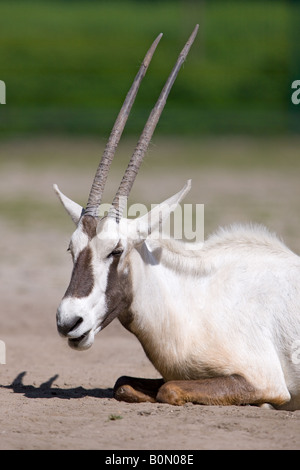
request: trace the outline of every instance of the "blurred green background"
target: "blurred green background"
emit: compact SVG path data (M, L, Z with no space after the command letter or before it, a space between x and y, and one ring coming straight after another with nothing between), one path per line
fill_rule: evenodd
M160 31L164 34L139 93L125 131L127 135L139 133L183 45L196 23L200 24L199 34L172 91L157 130L156 134L192 134L196 135L223 133L273 134L299 132L299 109L291 104L291 82L299 77L298 45L299 41L299 3L280 0L147 0L101 1L94 0L32 1L0 0L0 79L5 81L7 89L6 105L0 107L0 125L2 137L32 134L67 134L107 136L133 78L146 51Z
M5 220L35 230L38 225L64 228L68 221L52 190L52 183L57 183L64 192L81 204L85 204L92 179L117 114L143 58L150 45L160 32L164 33L138 94L112 166L104 200L111 200L146 120L180 52L196 23L200 25L198 36L176 80L131 194L132 202L157 203L180 189L186 179L193 177L193 187L188 201L205 203L205 227L207 234L220 224L249 220L263 223L287 237L294 246L298 246L300 199L299 187L300 107L291 103L291 83L300 77L300 2L281 0L84 0L0 0L0 79L6 82L6 105L0 105L0 223Z

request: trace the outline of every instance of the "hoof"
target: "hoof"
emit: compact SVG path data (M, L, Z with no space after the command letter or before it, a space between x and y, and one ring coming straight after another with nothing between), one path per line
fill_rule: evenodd
M152 402L152 403L156 402L155 398L150 396L149 394L143 393L143 391L134 388L134 381L133 383L133 387L130 383L131 379L127 377L122 377L118 379L115 385L113 393L114 398L120 401L124 401L130 403Z

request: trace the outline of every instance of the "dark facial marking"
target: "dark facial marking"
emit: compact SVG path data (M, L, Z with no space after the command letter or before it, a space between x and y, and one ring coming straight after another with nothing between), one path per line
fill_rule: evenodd
M86 247L81 251L75 264L73 269L70 283L64 297L73 297L80 298L88 296L91 292L93 288L94 284L94 278L92 266L92 252L90 248Z
M88 236L89 240L90 240L95 237L97 233L96 231L99 220L97 218L87 215L82 217L82 228L84 233Z
M125 328L129 329L129 325L131 321L131 317L129 309L132 301L132 292L130 271L128 267L128 274L118 273L118 265L121 258L117 255L110 266L107 282L106 292L105 292L107 304L107 310L108 312L102 324L102 329L109 324L112 320L118 316L121 322Z

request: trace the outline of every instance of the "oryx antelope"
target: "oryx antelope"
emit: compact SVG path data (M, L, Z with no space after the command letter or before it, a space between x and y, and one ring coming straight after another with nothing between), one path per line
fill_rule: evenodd
M180 241L153 237L161 221L167 218L190 189L190 182L179 192L142 217L131 219L123 217L124 206L172 85L197 33L197 25L178 59L147 122L107 215L101 219L98 214L110 165L138 89L161 35L156 39L145 58L117 118L94 179L85 209L62 194L55 184L55 190L76 226L69 245L74 265L70 283L57 311L57 327L60 334L65 337L72 348L82 350L92 346L96 333L102 330L115 318L139 339L147 356L161 375L162 379L119 378L114 389L114 396L118 399L132 402L155 401L179 405L189 401L200 404L237 405L250 404L261 405L266 403L278 408L293 409L300 408L300 365L293 355L300 338L300 258L263 227L235 226L228 229L221 229L196 250L186 250Z

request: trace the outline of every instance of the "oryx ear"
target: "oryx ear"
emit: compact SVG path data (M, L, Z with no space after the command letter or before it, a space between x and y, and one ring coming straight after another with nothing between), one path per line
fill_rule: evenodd
M156 230L160 229L164 222L165 222L172 212L174 212L176 208L181 201L191 189L191 180L188 180L184 187L177 193L158 205L153 209L149 212L140 218L136 219L137 227L137 231L140 237L140 239L144 239Z
M68 213L71 217L76 226L77 225L84 210L80 205L70 199L61 192L56 184L54 184L53 187L61 202Z

